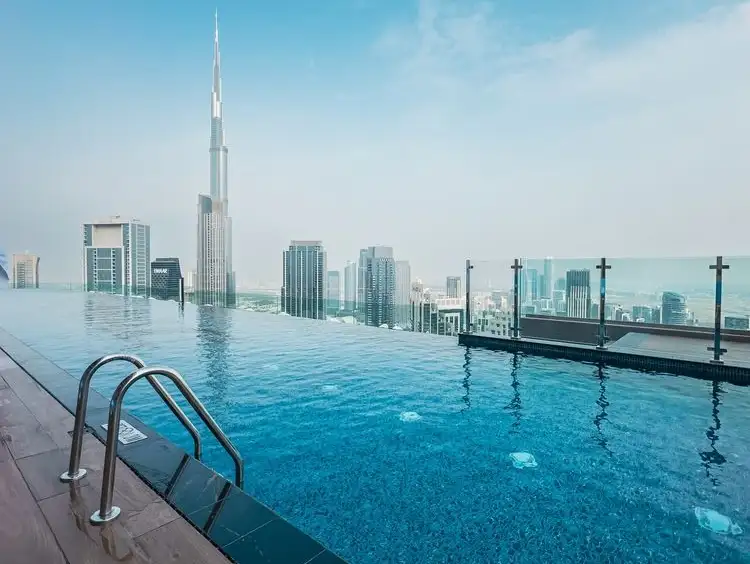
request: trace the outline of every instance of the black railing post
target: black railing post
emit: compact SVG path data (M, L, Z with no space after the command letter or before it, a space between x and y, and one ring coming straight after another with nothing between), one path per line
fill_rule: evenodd
M723 256L717 256L715 264L709 266L710 269L716 271L715 280L715 313L714 336L714 342L713 346L706 347L708 351L713 351L713 357L710 362L717 364L722 364L721 355L728 351L721 347L721 316L722 292L723 270L729 269L729 265L723 264Z
M471 297L471 271L474 267L471 263L470 259L466 259L466 293L465 316L465 330L468 334L472 332L471 305L472 302Z
M597 340L597 349L604 349L608 340L606 333L605 317L606 295L606 271L612 267L606 263L606 258L602 256L600 263L595 267L600 270L599 311L599 322Z
M511 268L514 272L513 297L513 324L511 337L514 339L520 338L520 327L519 304L519 281L520 271L524 268L520 261L520 260L516 258Z

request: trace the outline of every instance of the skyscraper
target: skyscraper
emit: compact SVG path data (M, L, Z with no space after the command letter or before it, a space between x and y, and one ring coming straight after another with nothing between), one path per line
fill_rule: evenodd
M210 157L210 195L198 195L197 266L195 285L195 296L198 304L211 304L219 306L234 306L236 302L235 277L232 267L232 223L228 208L228 182L227 178L228 154L224 133L218 28L218 16L216 16L215 27L213 66L213 84L211 98Z
M288 249L283 252L283 286L281 290L281 311L291 316L321 319L326 319L326 297L327 257L321 241L292 241Z
M362 314L362 321L367 325L378 327L385 325L392 328L395 322L394 313L396 281L395 262L393 256L393 251L392 247L376 246L360 250L360 271L364 273L364 307L357 306Z
M107 220L83 225L83 283L85 291L97 291L128 295L129 294L147 296L151 285L150 256L150 226L137 220L123 220L118 216L112 216Z
M543 268L543 283L541 291L541 297L546 298L553 298L552 294L554 281L553 276L553 260L550 256L544 259Z
M344 271L344 309L350 312L356 308L357 290L357 264L347 260L347 264Z
M411 271L409 262L404 260L395 261L395 282L394 305L395 309L394 314L394 324L402 328L407 328L409 320L409 307L411 291Z
M39 288L39 256L27 253L22 254L12 254L12 287L17 289L24 288Z
M447 297L452 298L457 298L461 297L461 276L447 276L446 283Z
M589 318L591 314L591 299L590 272L587 268L580 270L569 270L566 274L566 294L567 316L574 318Z
M677 325L687 325L687 309L685 296L675 292L669 291L665 291L662 295L661 320L662 324Z
M341 297L340 271L327 271L327 311L328 315L335 316L339 314Z
M365 248L360 250L357 266L357 283L356 306L356 318L359 323L365 323L366 291L366 273L367 265L368 249Z

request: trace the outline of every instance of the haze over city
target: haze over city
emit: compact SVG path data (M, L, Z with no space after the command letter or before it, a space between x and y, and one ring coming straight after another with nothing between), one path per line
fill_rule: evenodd
M462 272L464 260L528 256L683 256L745 254L748 163L744 155L745 132L750 131L748 55L750 51L750 2L693 1L577 3L526 2L522 8L499 2L335 0L324 4L240 2L131 3L104 8L95 2L8 1L0 10L0 48L5 87L0 92L2 120L9 132L0 142L1 246L7 253L29 249L42 257L45 281L80 281L82 224L115 214L139 218L151 225L153 256L179 256L186 266L196 263L196 194L208 192L208 133L214 8L218 8L221 33L224 116L229 157L229 196L233 221L233 254L238 286L279 286L282 251L293 238L323 240L330 268L340 268L363 247L385 243L410 262L413 275L434 282Z

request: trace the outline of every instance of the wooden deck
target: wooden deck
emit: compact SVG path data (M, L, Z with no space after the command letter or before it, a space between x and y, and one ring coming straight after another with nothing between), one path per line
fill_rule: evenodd
M228 559L147 486L119 460L117 465L114 501L123 511L118 519L102 526L92 526L88 518L98 507L105 447L94 437L85 435L81 465L88 470L88 475L77 484L60 483L58 477L67 467L74 417L0 350L0 562L11 564L86 564L118 562L167 564L229 563Z
M610 344L609 351L660 356L667 358L676 358L698 362L705 362L712 358L713 353L706 348L713 345L713 341L701 339L642 333L630 333ZM728 351L722 355L721 359L727 364L741 367L750 368L750 343L728 341L722 340L721 346Z

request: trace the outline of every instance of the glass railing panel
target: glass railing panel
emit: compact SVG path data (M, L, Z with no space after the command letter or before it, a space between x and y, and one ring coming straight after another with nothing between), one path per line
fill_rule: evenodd
M750 257L733 256L735 257L722 257L723 264L729 265L729 269L724 269L722 273L722 300L721 325L723 329L746 331L750 331ZM711 275L715 276L715 271L711 271ZM714 259L711 264L716 264Z
M693 257L685 258L665 257L643 258L607 258L607 262L611 267L607 272L607 289L605 319L609 321L627 321L686 327L713 327L714 311L714 272L708 267L715 262L715 257Z
M589 318L598 319L599 290L599 276L596 267L600 259L596 258L564 258L545 257L541 258L520 258L523 267L519 277L519 308L521 317L540 315L558 317Z
M511 267L514 261L511 257L504 259L471 261L472 267L470 274L470 288L471 332L478 334L510 338L513 324L512 314L513 302L513 271Z

